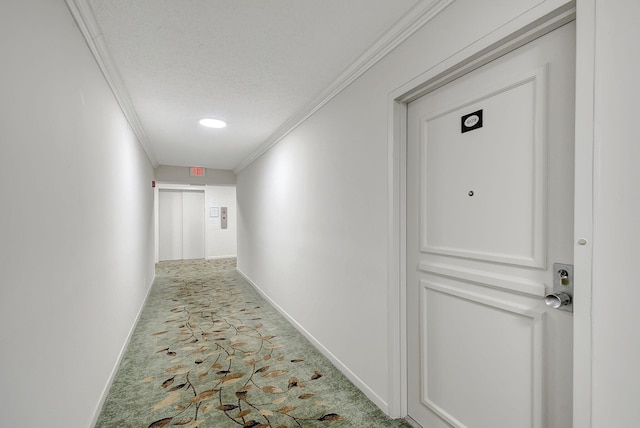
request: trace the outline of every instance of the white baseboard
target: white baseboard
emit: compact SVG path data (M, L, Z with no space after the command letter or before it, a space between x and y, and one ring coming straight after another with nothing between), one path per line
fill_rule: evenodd
M221 256L216 256L206 257L207 260L221 259L232 258L237 258L237 255L225 255Z
M407 415L404 419L404 421L414 428L423 428L422 426L418 424L418 423L408 416Z
M236 268L242 277L257 290L260 295L264 298L298 330L302 334L335 366L360 390L378 407L388 416L389 405L342 362L334 355L319 341L273 300L254 282L243 272L240 269Z
M107 397L110 390L123 357L132 337L134 331L141 316L142 312L150 293L156 277L155 272L150 282L144 298L141 304L133 324L128 333L125 343L121 349L115 364L109 376L107 383L104 388L99 401L96 407L92 420L91 427L95 427Z

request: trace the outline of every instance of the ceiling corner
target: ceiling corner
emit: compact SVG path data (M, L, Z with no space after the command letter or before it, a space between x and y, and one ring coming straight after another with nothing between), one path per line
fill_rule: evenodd
M388 54L400 44L425 25L453 2L455 0L423 0L416 5L400 19L362 55L346 68L340 76L324 91L314 100L290 118L254 151L240 162L232 171L237 174L247 167L274 146L307 119Z
M119 72L107 48L92 9L87 0L65 0L68 7L75 21L115 98L138 141L142 147L154 168L159 165L157 158L152 148Z

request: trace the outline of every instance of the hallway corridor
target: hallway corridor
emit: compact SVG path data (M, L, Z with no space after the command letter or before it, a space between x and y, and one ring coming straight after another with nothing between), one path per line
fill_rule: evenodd
M235 259L160 262L157 266L155 281L97 423L97 427L153 427L174 426L199 427L403 427L403 422L390 420L353 385L247 283L235 269Z
M578 428L640 427L640 337L633 328L640 323L640 199L631 191L640 180L638 132L640 1L574 0L454 0L212 1L8 0L0 2L0 111L0 237L0 376L5 393L0 404L1 427L315 427L400 426L389 418L412 417L408 400L421 400L452 420L466 421L488 408L506 408L504 383L512 386L535 428L565 428L568 423L547 424L550 406L572 417ZM233 256L237 261L160 263L157 194L168 187L204 192L205 260ZM558 67L531 59L517 60L523 69L497 73L483 82L469 75L523 47L541 60L533 42L575 23L575 46L560 57L574 62L575 79L553 79ZM542 308L555 280L564 286L554 264L574 264L574 313ZM574 92L572 113L544 113L570 87ZM527 97L507 108L486 96L510 97L517 92ZM409 130L409 115L425 96L430 99L428 111L415 113L416 125ZM566 356L562 370L546 370L546 357ZM229 125L218 129L202 127L200 119L218 117ZM542 172L559 171L569 179L560 188ZM475 222L477 211L500 227L490 230ZM553 328L557 318L574 328L571 337ZM563 238L563 252L547 250L551 238ZM491 237L500 246L480 246L475 234ZM418 390L410 382L420 376L434 387ZM536 221L514 233L517 218ZM501 170L521 174L523 180L510 180ZM436 425L449 423L429 409ZM455 145L433 137L455 135ZM473 219L456 230L453 220ZM482 399L502 405L478 407ZM572 395L547 385L556 382ZM518 250L505 259L506 246ZM571 221L554 222L560 213ZM490 342L476 331L489 331Z

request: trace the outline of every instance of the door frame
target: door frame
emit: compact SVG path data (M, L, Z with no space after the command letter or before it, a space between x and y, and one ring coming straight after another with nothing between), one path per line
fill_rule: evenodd
M395 418L407 416L407 392L406 265L406 178L407 110L410 102L567 23L576 20L576 72L575 194L574 235L576 240L584 239L586 244L576 244L574 254L574 274L580 299L574 302L574 395L573 400L574 426L591 427L591 288L593 193L593 82L594 32L595 0L577 0L577 6L573 3L545 7L545 3L520 16L448 58L390 93L388 97L388 326L388 362L389 390L388 415ZM576 19L576 9L580 10L580 20Z

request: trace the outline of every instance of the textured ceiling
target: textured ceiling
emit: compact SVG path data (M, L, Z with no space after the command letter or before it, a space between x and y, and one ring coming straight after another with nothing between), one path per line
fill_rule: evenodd
M160 165L197 166L219 169L234 169L274 135L285 124L305 109L337 81L343 72L392 29L397 22L425 0L88 0L99 31L147 137L148 148ZM225 129L205 129L196 122L206 116L222 118L229 123Z

